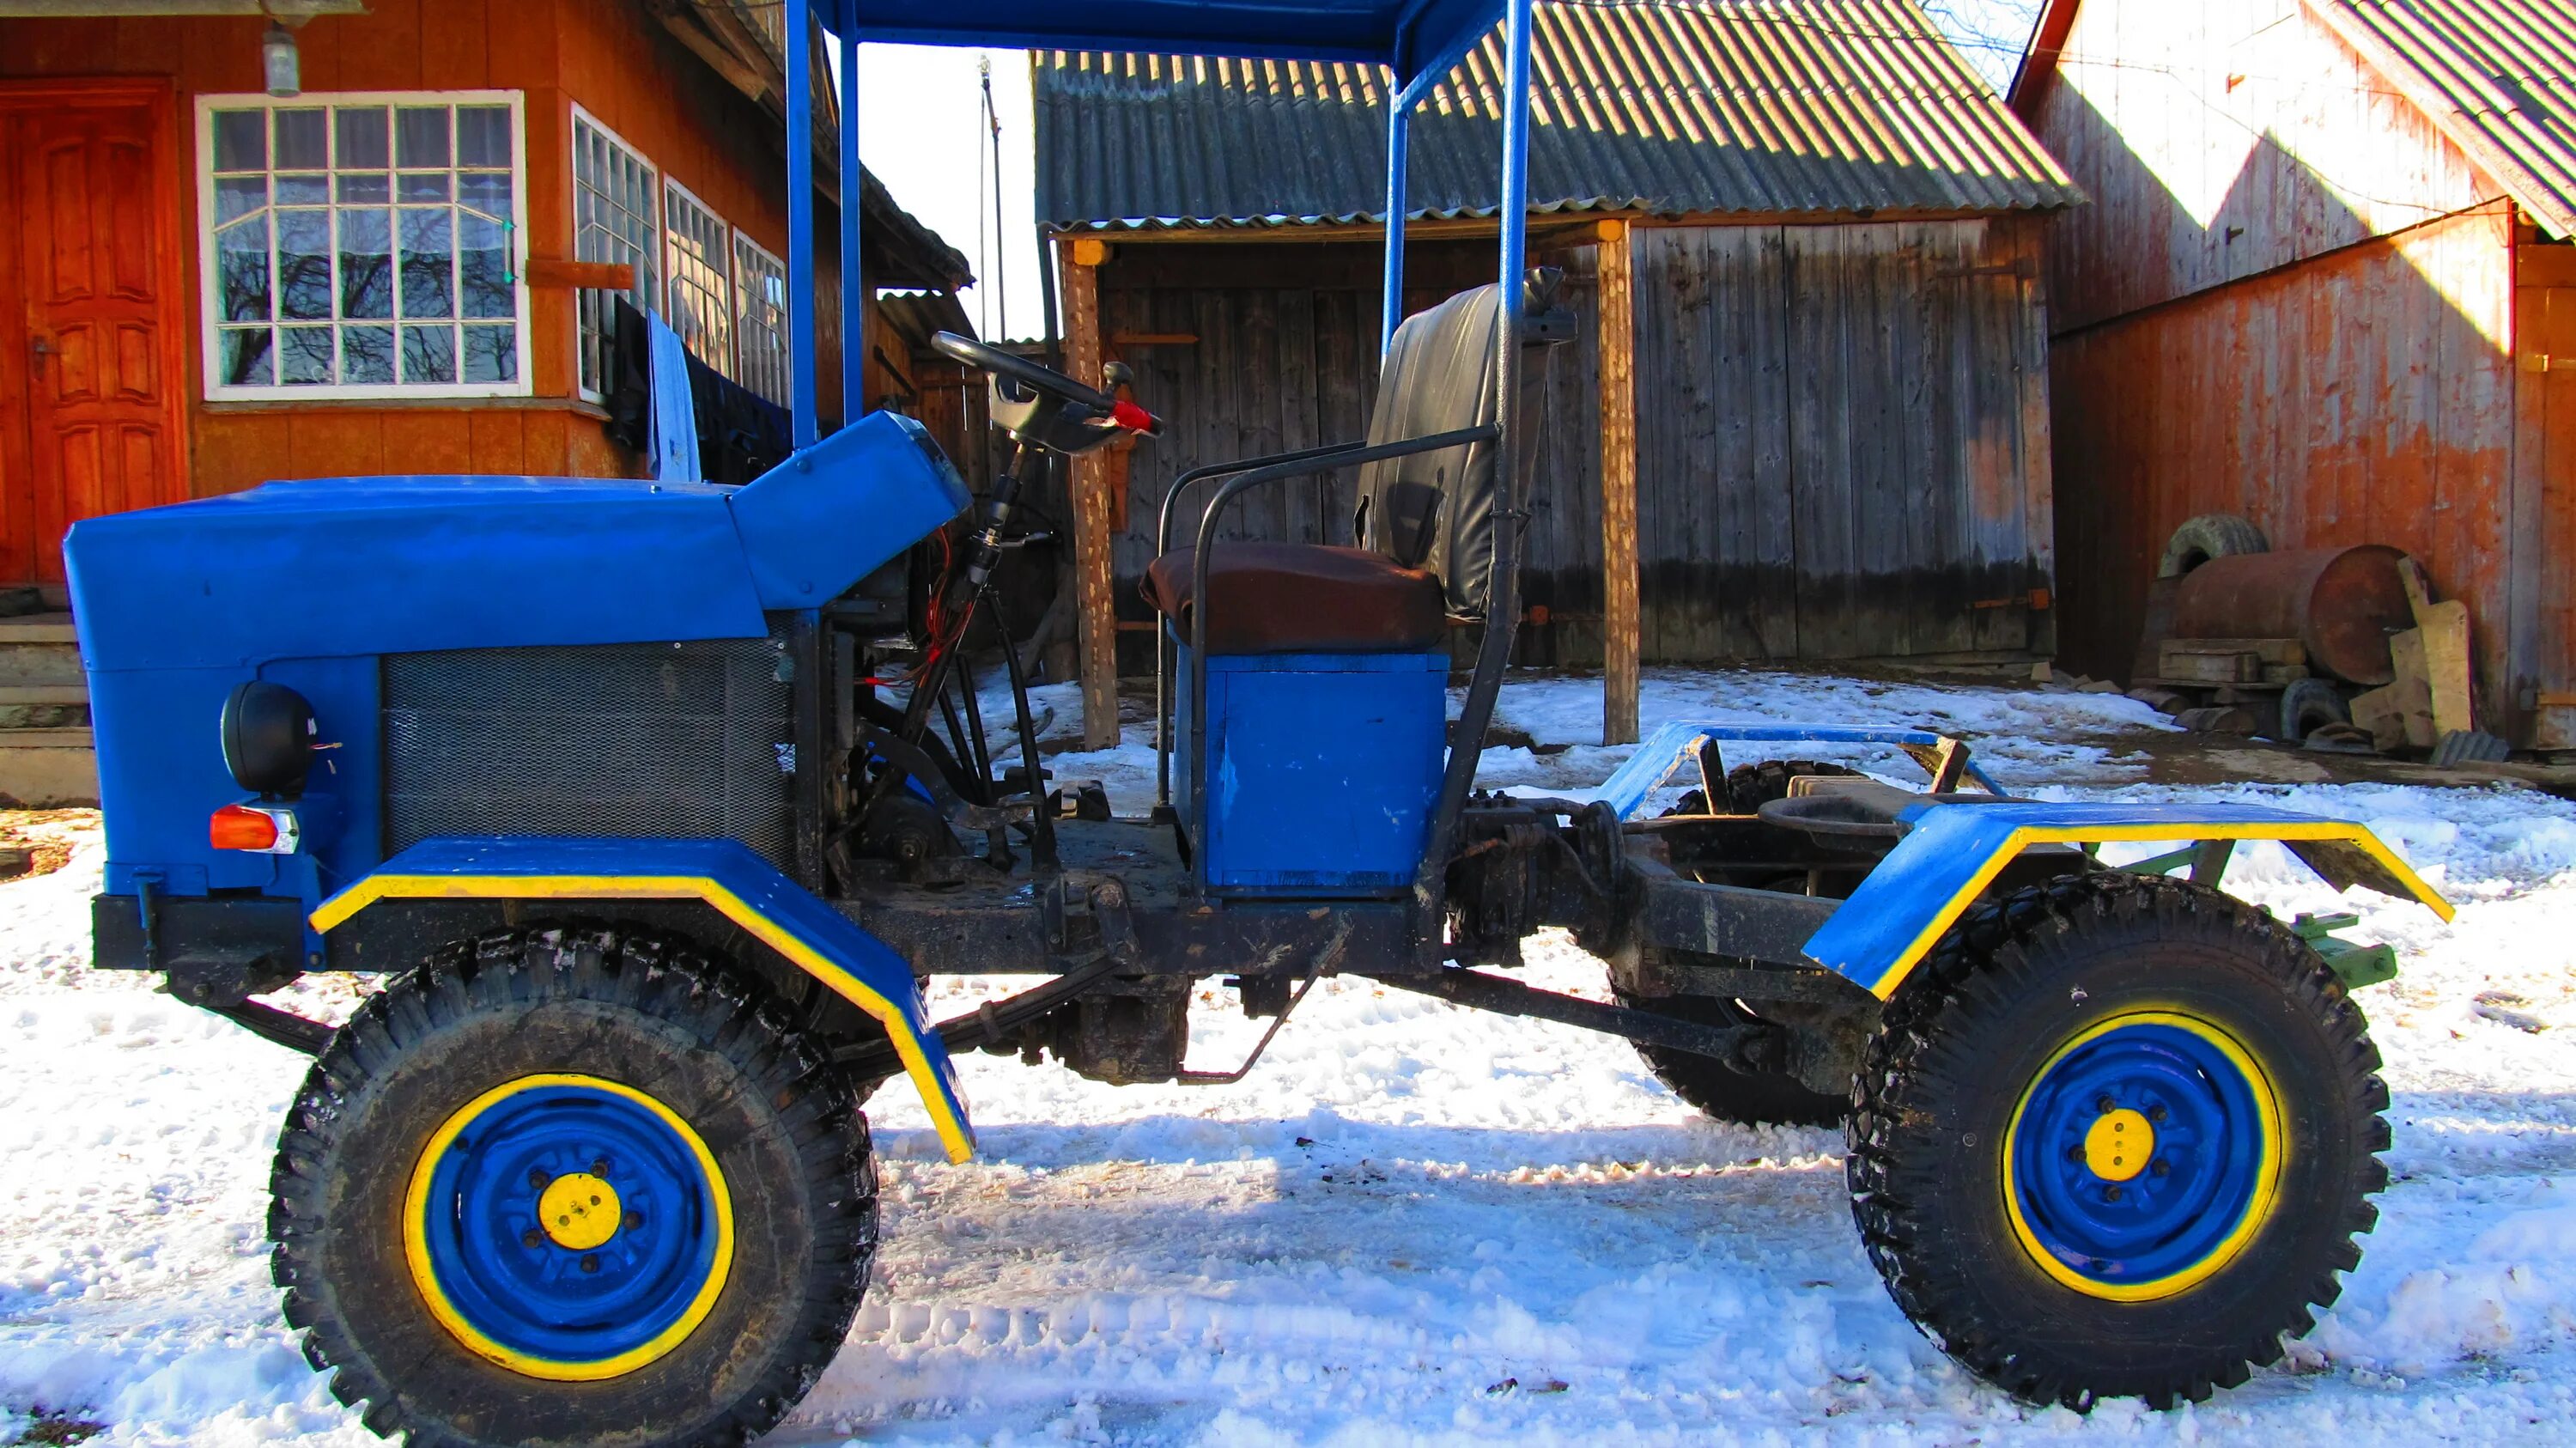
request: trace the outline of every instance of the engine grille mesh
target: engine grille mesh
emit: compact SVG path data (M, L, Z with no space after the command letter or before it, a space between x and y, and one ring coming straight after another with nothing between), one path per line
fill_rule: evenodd
M789 864L792 793L782 751L792 738L783 646L773 638L702 642L452 651L386 656L383 665L385 812L389 851L438 835L495 833L736 838L783 868Z

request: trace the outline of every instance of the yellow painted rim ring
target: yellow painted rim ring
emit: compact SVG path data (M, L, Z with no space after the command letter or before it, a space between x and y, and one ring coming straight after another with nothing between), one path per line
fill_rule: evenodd
M600 1381L625 1375L661 1359L684 1342L709 1315L729 1279L735 1243L729 1186L712 1152L689 1124L657 1099L622 1083L583 1074L545 1073L518 1078L487 1090L445 1119L423 1147L409 1178L401 1224L405 1260L412 1280L432 1318L460 1344L480 1358L517 1374L548 1381ZM675 1320L648 1342L608 1358L592 1361L562 1361L531 1355L497 1342L475 1327L456 1307L441 1286L431 1256L428 1217L433 1180L440 1157L475 1119L498 1103L525 1092L548 1087L578 1087L618 1096L647 1110L686 1144L708 1183L715 1239L715 1259L698 1291Z
M2211 1022L2173 1007L2151 1007L2123 1013L2092 1025L2060 1046L2032 1076L2018 1097L1998 1157L2006 1217L2015 1238L2034 1265L2064 1287L2091 1297L2125 1304L2155 1301L2190 1291L2226 1269L2252 1241L2277 1207L2286 1164L2282 1109L2269 1073L2240 1041ZM2254 1101L2261 1134L2251 1193L2231 1230L2190 1266L2154 1279L2130 1283L2108 1283L2076 1271L2043 1246L2024 1211L2015 1176L2021 1128L2034 1094L2055 1067L2081 1048L2117 1030L2134 1026L2160 1026L2186 1033L2214 1049L2239 1072Z

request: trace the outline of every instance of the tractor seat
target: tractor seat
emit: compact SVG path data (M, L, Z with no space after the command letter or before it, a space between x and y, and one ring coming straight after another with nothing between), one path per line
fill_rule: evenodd
M1214 553L1209 582L1216 609L1209 623L1208 651L1211 655L1426 652L1444 647L1446 628L1442 582L1428 570L1408 567L1372 549L1293 543L1228 542ZM1185 643L1192 627L1194 549L1177 549L1150 565L1140 591L1148 605L1173 623Z

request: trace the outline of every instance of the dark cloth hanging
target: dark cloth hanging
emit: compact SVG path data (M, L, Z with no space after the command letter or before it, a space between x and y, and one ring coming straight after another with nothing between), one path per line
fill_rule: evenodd
M746 484L788 458L794 445L791 412L728 379L692 355L687 362L701 466L708 482ZM624 298L617 299L606 383L607 436L622 446L645 452L651 449L652 372L648 319Z

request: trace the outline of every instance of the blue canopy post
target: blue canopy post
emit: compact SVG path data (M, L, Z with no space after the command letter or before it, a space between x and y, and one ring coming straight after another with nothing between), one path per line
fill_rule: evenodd
M870 355L865 330L869 294L865 286L861 252L861 232L864 204L864 170L859 156L858 91L858 34L854 0L839 0L834 23L839 67L839 165L841 181L842 426L853 426L866 409L866 367Z
M816 316L814 293L812 145L810 76L804 60L810 54L809 34L810 16L807 0L786 0L782 65L785 84L785 123L787 134L788 227L792 436L795 449L802 451L818 442ZM852 201L845 184L844 211L850 210Z
M1404 314L1402 303L1405 233L1408 210L1407 191L1411 105L1406 102L1412 88L1400 83L1389 88L1387 199L1386 204L1384 282L1381 340L1382 353L1390 345Z

